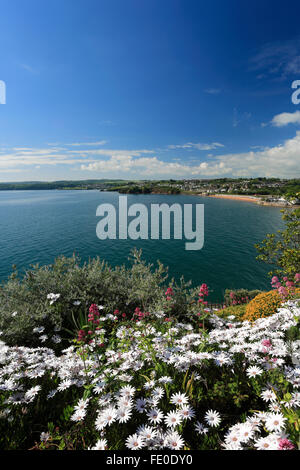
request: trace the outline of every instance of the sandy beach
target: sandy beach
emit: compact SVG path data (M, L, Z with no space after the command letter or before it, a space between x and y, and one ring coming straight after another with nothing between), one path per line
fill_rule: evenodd
M246 195L248 196L239 195L216 194L212 195L204 195L208 197L235 200L240 201L251 202L256 204L265 206L278 207L295 209L300 207L299 205L294 205L286 204L279 202L268 202L258 196L252 196Z
M260 197L252 196L234 195L228 194L230 195L220 194L215 194L208 197L227 199L229 199L242 201L256 203L262 202Z

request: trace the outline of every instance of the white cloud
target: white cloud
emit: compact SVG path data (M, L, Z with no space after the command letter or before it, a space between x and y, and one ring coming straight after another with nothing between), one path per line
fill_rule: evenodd
M240 176L249 177L253 176L282 177L291 178L300 173L300 131L298 131L295 137L284 142L284 144L258 151L251 151L243 153L227 154L217 156L208 162L202 162L197 165L188 165L183 163L162 161L155 157L148 157L134 158L130 155L123 155L121 158L116 155L107 160L96 161L92 163L81 165L81 169L87 171L115 174L124 174L128 177L136 176L160 178L161 177L199 177Z
M256 77L258 78L275 77L280 79L284 79L292 75L300 74L300 57L299 52L300 42L300 38L296 38L296 39L284 41L280 41L265 44L257 53L255 56L250 59L250 70L263 72Z
M185 157L176 160L164 159L162 154L146 149L137 149L133 150L115 149L85 148L81 150L60 147L44 148L15 147L0 153L0 178L2 173L17 172L28 172L40 167L39 172L44 171L44 175L49 174L51 168L57 168L60 179L63 171L75 170L80 178L92 173L94 178L106 177L135 179L181 178L240 176L246 177L257 176L292 178L300 174L300 130L295 136L279 145L268 148L255 148L247 152L226 154L210 156L208 161L194 160L187 161ZM195 148L194 146L216 145L222 148L222 144L194 144L188 143L183 146L175 146L176 149Z
M228 166L232 167L232 172L233 176L258 176L292 178L299 176L300 172L300 131L297 131L295 137L287 140L281 145L264 149L259 151L252 151L245 153L219 156L218 159L224 163L226 167Z
M189 149L206 150L210 150L222 147L224 147L224 145L220 143L216 142L208 144L204 143L197 143L187 142L189 143L178 145L169 145L168 148L171 149Z
M68 150L67 153L85 155L89 155L116 156L140 156L143 154L152 154L155 152L152 150L143 149L139 150L127 150L105 149L84 149L82 150Z
M101 140L101 141L94 142L76 143L65 144L65 145L70 146L99 146L104 145L109 142L105 140Z
M4 153L0 153L0 176L4 169L13 169L17 167L39 166L52 165L50 166L61 165L80 165L80 164L98 161L99 157L109 157L119 159L126 159L126 157L131 156L138 157L144 154L153 154L153 151L144 149L138 150L92 149L72 150L61 147L44 148L14 147L9 150L5 150Z
M300 124L300 111L296 111L293 113L284 112L274 116L271 122L272 125L276 127L282 127L287 125L291 123L294 124Z

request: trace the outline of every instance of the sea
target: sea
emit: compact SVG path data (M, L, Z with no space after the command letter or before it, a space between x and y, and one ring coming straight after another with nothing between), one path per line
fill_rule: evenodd
M102 240L98 238L96 230L101 217L97 216L97 208L103 204L109 204L115 208L118 223L119 194L115 192L104 192L93 190L42 190L38 191L0 191L0 282L4 282L12 272L12 265L16 266L21 277L33 264L50 264L60 255L71 256L76 253L83 262L98 256L113 266L124 264L128 266L131 251L135 248L142 250L142 257L155 268L158 260L168 268L169 277L179 281L182 276L194 286L205 283L210 287L210 302L221 302L226 288L270 289L270 278L268 274L271 267L256 259L257 253L254 244L262 241L268 233L273 233L283 228L282 214L279 207L260 206L250 202L185 195L166 195L160 194L138 195L127 195L128 208L134 204L142 204L148 208L150 217L152 204L179 204L183 213L185 205L192 205L193 217L196 218L196 204L204 206L204 223L203 227L204 243L200 250L185 250L187 240L174 239L171 228L171 239L163 239L160 232L160 239L151 239L149 227L149 239L110 239Z

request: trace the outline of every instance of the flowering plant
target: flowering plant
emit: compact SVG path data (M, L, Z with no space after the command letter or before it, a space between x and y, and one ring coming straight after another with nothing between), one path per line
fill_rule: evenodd
M276 289L279 294L283 300L286 300L293 297L295 295L297 286L300 286L300 273L296 273L293 280L290 279L286 276L284 276L280 282L279 278L277 276L273 276L271 282L273 288Z
M34 348L10 346L0 342L0 402L1 406L0 435L0 448L77 449L146 449L150 450L165 449L257 449L292 450L297 448L300 423L299 369L300 359L299 323L300 313L298 301L294 299L286 302L272 317L258 319L253 323L237 321L233 318L223 319L211 313L206 319L208 327L205 331L191 322L166 322L161 312L153 312L148 316L134 311L131 317L124 318L120 312L106 313L106 309L93 303L90 307L88 321L75 343L58 354L51 349L42 347ZM36 335L42 333L40 325ZM288 336L293 328L293 337Z

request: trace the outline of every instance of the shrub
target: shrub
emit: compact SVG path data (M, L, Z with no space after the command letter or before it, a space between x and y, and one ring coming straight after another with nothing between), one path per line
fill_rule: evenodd
M240 305L236 305L227 307L224 309L217 311L219 312L213 312L222 318L227 318L230 316L235 316L235 320L241 320L243 317L246 311L246 304L242 304Z
M293 279L293 280L287 277L288 276L283 277L281 282L277 276L274 276L271 281L271 284L274 290L275 288L280 295L282 299L288 300L289 298L293 298L294 295L296 291L296 287L300 285L300 274L296 273Z
M260 293L263 291L259 290L249 290L241 288L241 289L232 290L230 289L226 289L224 298L227 305L232 305L243 304L247 303L255 297Z
M259 254L257 259L272 265L277 268L269 273L272 275L286 275L291 278L300 271L300 210L299 208L292 211L289 210L283 211L283 219L285 222L285 230L280 230L275 234L268 234L266 238L259 244L255 245L256 248Z
M59 350L67 346L79 324L86 323L89 306L93 303L105 306L106 311L112 314L117 308L120 313L130 317L137 308L144 312L151 312L165 309L165 297L166 281L168 277L166 268L158 262L158 267L154 268L152 264L147 264L141 257L141 252L134 250L131 255L129 266L112 267L98 258L82 264L78 257L67 258L62 256L56 259L53 265L43 266L36 265L26 272L23 278L19 278L16 272L12 274L8 281L0 286L0 330L2 334L1 339L11 346L15 345L34 346L40 345L38 334L32 330L44 326L43 335L47 336L42 345ZM179 283L171 282L174 294L168 308L170 315L179 319L185 318L189 307L192 303L197 291L196 289L189 289L189 284L182 279ZM53 327L60 331L62 341L56 344L55 339L57 335L53 335Z
M36 345L35 336L32 332L33 328L42 324L46 329L52 331L54 326L73 330L75 321L81 316L87 316L88 306L95 301L99 304L104 305L111 313L117 308L125 312L133 312L136 306L144 310L162 297L162 286L167 276L167 271L160 263L154 271L153 266L142 261L140 252L135 251L130 258L131 263L128 269L124 266L112 268L106 263L98 258L82 264L78 257L67 258L62 256L56 259L53 265L43 266L35 265L20 279L15 272L8 281L0 286L0 328L3 332L3 340L10 345ZM46 297L51 293L60 294L59 298L54 302Z
M246 310L244 315L242 319L245 320L254 321L259 318L267 317L274 314L281 305L283 303L283 299L280 295L277 290L273 290L268 292L264 292L258 295L246 306ZM300 289L296 289L295 293L300 294Z
M266 319L263 328L241 324L234 327L227 322L217 321L209 332L193 328L190 323L165 322L165 317L145 316L136 322L131 319L118 319L93 305L89 306L89 340L74 341L73 346L58 355L51 349L10 347L0 341L0 450L89 450L113 450L138 449L159 451L168 450L264 450L295 449L299 441L298 372L300 356L299 338L300 312L296 302L292 301L275 315L275 319ZM173 298L173 289L169 288L166 296ZM283 352L278 361L278 347ZM293 327L293 331L287 331L287 324ZM97 323L101 315L101 328Z

